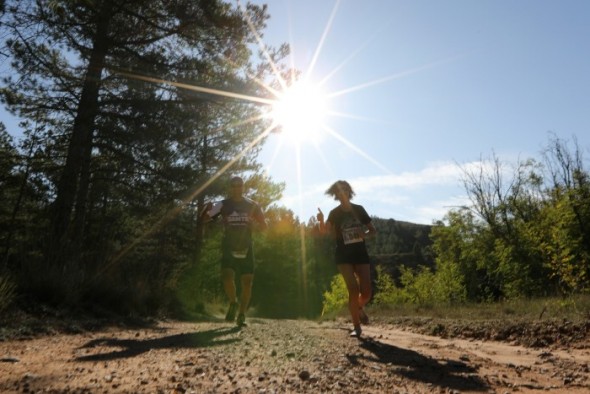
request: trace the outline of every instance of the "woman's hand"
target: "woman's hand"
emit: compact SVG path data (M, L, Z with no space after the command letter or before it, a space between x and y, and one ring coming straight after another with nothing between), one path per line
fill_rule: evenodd
M320 208L318 206L318 214L317 212L316 217L319 223L323 224L324 222L324 215Z
M367 231L364 232L363 237L365 239L370 238L376 235L377 231L375 227L374 227L372 223L369 223L366 225Z

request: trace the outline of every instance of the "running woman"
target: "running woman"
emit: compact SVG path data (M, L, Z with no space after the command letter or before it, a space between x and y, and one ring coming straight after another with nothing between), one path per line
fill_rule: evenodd
M361 324L368 324L369 319L363 308L372 297L372 288L370 270L370 262L365 239L376 234L376 230L372 223L370 218L363 206L351 203L351 200L355 194L349 183L343 180L337 180L325 193L341 203L337 207L331 210L325 223L322 211L318 208L317 218L319 223L320 234L330 233L335 239L336 244L335 255L335 262L346 284L349 298L348 305L353 325L353 329L350 335L360 338L362 332Z

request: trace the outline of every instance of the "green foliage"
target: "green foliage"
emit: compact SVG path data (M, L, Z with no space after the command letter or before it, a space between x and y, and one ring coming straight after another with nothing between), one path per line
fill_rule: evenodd
M401 286L397 287L390 276L380 267L377 267L376 293L373 302L377 305L392 305L405 303L422 306L442 305L443 304L455 305L464 302L466 298L466 292L463 282L463 278L459 271L457 266L452 264L446 264L439 267L436 272L432 272L428 267L420 267L416 270L401 266Z
M434 320L453 321L478 322L489 322L510 320L515 321L544 321L578 322L586 324L590 307L590 296L586 294L567 297L544 297L527 299L523 298L494 302L468 302L456 305L444 304L436 305L436 307L421 306L407 303L382 305L374 306L371 310L371 317L382 318L386 321L403 321L407 323L408 319L417 318L416 322L430 322Z
M20 290L43 300L65 303L97 303L116 309L149 313L174 306L174 292L183 274L204 252L194 208L223 194L227 178L234 173L244 174L251 192L265 207L279 198L284 186L260 174L261 166L256 160L261 144L251 144L265 127L264 121L243 122L258 116L260 108L250 103L195 92L172 84L147 81L146 76L259 96L263 93L256 80L270 80L271 68L266 60L254 59L251 46L269 18L264 7L249 5L245 13L223 1L195 2L129 1L121 8L110 2L55 2L48 8L31 1L8 1L0 28L13 71L1 82L0 97L10 110L23 119L24 135L21 146L14 146L4 129L0 130L0 187L3 199L0 205L0 237L4 266L13 271ZM276 50L268 48L275 65L282 71L281 59L289 52L287 46ZM212 291L198 296L209 298Z
M450 211L445 218L449 224L445 226L442 222L432 228L433 249L436 255L436 265L443 267L453 266L458 275L462 278L465 288L465 295L468 299L475 300L486 299L492 291L489 282L482 273L488 271L483 267L489 267L489 262L485 253L487 242L487 237L482 236L481 225L475 221L474 215L468 210Z
M127 1L125 7L115 7L113 2L51 2L51 7L38 6L39 2L9 0L0 27L12 71L2 81L0 97L9 109L23 119L24 138L16 145L0 124L0 242L3 270L9 271L19 291L50 302L99 304L122 311L148 313L176 307L176 299L184 311L202 311L207 303L224 300L218 276L220 228L212 228L206 237L197 216L205 202L222 197L228 176L242 173L251 196L267 209L270 225L269 233L255 237L256 276L252 304L259 314L274 317L311 316L336 311L347 303L347 291L330 258L333 245L316 234L313 221L303 227L289 210L272 206L285 187L262 174L262 166L256 160L261 144L252 144L266 127L265 122L243 122L259 116L259 108L247 102L194 92L171 83L161 84L148 81L144 76L260 96L264 93L256 81L273 79L267 60L252 59L251 46L269 18L264 7L247 6L249 21L231 4L220 1L199 2ZM495 157L478 169L465 169L464 185L472 204L467 208L450 211L442 222L433 227L374 217L378 235L369 245L373 260L406 264L399 272L400 287L396 287L390 274L378 270L376 304L409 303L425 306L522 298L588 292L590 285L590 180L579 151L571 152L563 141L553 140L547 148L545 168L531 159L518 164L506 182L506 167ZM278 70L289 49L284 46L268 51ZM11 299L12 290L4 279L4 299Z
M545 152L545 165L532 160L517 163L510 179L506 181L505 164L494 158L479 168L465 171L464 185L473 205L462 209L450 211L445 218L445 223L441 222L432 229L433 249L436 255L436 273L446 269L456 285L450 292L462 298L459 283L465 284L464 297L468 300L477 301L514 299L585 292L590 288L590 226L590 185L588 172L584 169L580 151L570 151L565 142L556 139L551 141Z
M404 303L406 300L403 291L397 287L389 274L384 270L382 266L377 266L376 269L375 292L373 297L371 303L375 305L394 305Z
M294 215L292 211L272 206L267 213L269 228L256 251L257 263L252 302L259 315L284 318L305 317L313 317L320 314L322 307L322 301L321 294L326 290L335 270L331 259L327 259L312 228L303 226Z
M186 268L181 274L176 287L176 298L180 304L181 308L182 314L189 316L195 313L204 313L207 309L207 305L221 305L225 307L227 302L221 286L220 271L220 264L221 254L220 247L222 234L219 227L210 229L211 232L203 243L199 259L192 258Z
M421 305L431 304L435 302L435 296L434 289L432 285L434 282L434 273L426 267L419 267L419 271L415 272L402 266L401 273L402 271L401 279L401 284L404 290L404 295L410 303Z
M254 234L255 275L251 303L251 313L260 316L276 318L314 317L320 314L322 306L322 294L327 288L335 270L331 261L325 258L324 249L316 245L317 240L311 228L303 227L291 211L281 207L271 206L265 214L269 227L267 232ZM199 258L184 271L178 287L177 295L185 315L205 310L214 313L222 313L216 305L224 308L227 302L221 286L220 271L220 246L222 234L222 223L212 222L208 227Z
M294 234L273 238L266 237L256 250L257 261L255 281L253 288L253 296L252 303L259 315L280 318L292 318L305 315L306 301L306 285L304 277L304 271L308 262L302 260L302 254L299 237Z
M340 311L348 304L348 291L344 280L340 274L334 276L330 284L329 290L323 293L323 307L321 315L330 315Z
M460 268L457 264L450 262L437 264L436 271L434 275L434 281L432 284L433 299L436 304L448 304L455 305L465 302L467 298L467 291L465 285L465 280Z
M585 241L586 233L581 231L580 221L590 220L590 215L586 212L582 212L578 217L572 203L571 195L577 192L572 190L563 196L555 196L551 202L544 207L543 211L544 215L542 223L538 226L539 248L545 259L546 265L550 270L553 277L558 279L560 288L564 293L586 291L590 284L590 251ZM588 198L586 204L590 203Z
M269 229L259 240L255 254L257 259L255 283L253 289L253 304L261 315L277 317L293 317L303 315L305 306L305 290L304 275L307 262L303 258L302 244L299 224L295 219L292 212L285 209L273 208L268 211Z

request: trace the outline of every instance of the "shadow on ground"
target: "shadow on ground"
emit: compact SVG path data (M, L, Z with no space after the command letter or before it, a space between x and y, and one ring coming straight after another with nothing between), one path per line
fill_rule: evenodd
M75 361L103 361L133 357L155 349L194 348L201 348L231 344L240 340L237 338L223 338L226 336L237 332L241 329L238 327L233 327L229 328L219 328L200 332L179 334L150 339L131 339L99 338L91 341L79 348L84 349L99 347L115 347L121 349L112 352L77 357Z
M401 348L372 339L361 338L360 343L361 348L367 351L367 355L346 355L351 364L358 364L360 358L394 367L393 371L397 374L407 378L441 387L462 391L466 390L475 391L488 391L490 386L477 375L477 369L459 360L438 360L408 349Z

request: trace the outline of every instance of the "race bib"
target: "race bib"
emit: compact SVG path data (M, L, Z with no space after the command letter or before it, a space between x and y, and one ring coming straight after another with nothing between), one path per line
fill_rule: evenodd
M226 231L227 240L231 253L234 258L241 259L246 259L250 246L251 240L248 227L238 221L236 221L229 225Z
M362 227L357 226L353 226L353 227L346 228L342 230L343 240L345 245L356 243L363 242L364 240L362 232Z
M244 249L236 250L234 250L231 251L231 253L234 258L241 259L245 259L247 256L248 252L248 248Z

